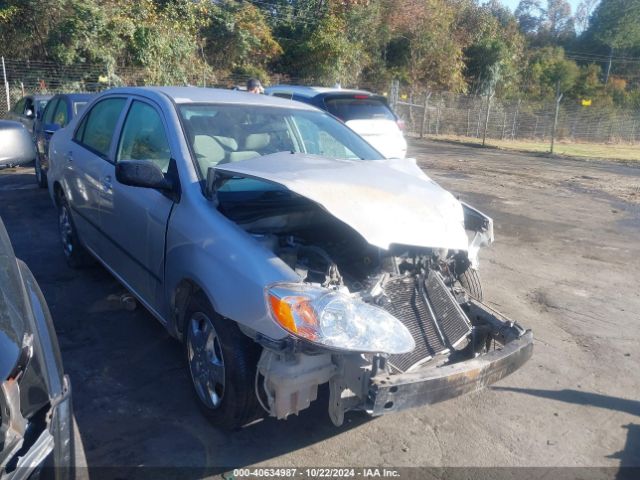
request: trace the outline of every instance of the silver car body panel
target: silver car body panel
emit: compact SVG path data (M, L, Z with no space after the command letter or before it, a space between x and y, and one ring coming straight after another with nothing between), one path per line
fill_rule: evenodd
M462 205L456 198L433 181L418 167L414 159L393 159L370 161L333 159L312 155L294 154L282 152L270 155L217 166L217 171L266 180L280 185L321 205L330 213L357 231L368 243L386 250L393 244L460 250L467 250L469 241L465 232Z
M36 155L35 146L29 133L25 127L19 122L4 120L0 120L0 167L26 164L33 161Z

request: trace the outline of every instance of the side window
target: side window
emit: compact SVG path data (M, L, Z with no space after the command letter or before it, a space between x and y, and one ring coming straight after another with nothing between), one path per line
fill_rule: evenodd
M55 100L50 101L46 107L43 116L43 123L45 124L49 124L53 123L53 118L56 107L59 101L59 99L55 99Z
M151 106L143 102L133 101L123 126L122 133L118 150L117 161L128 160L142 160L155 162L164 173L167 172L171 155L168 141L163 123L158 112Z
M53 116L53 122L63 128L68 122L67 104L64 100L60 99L57 105L55 112Z
M115 127L119 118L126 101L124 98L108 98L97 103L83 120L75 135L74 139L88 148L103 156L108 154Z
M277 93L273 93L272 96L287 99L292 99L292 95L291 93L283 92L275 92Z
M20 114L20 115L24 113L25 101L26 101L24 97L15 104L13 111L14 111L14 113Z
M331 158L350 159L360 158L355 154L341 142L323 128L305 118L300 117L295 119L295 121L303 141L305 147L306 153L326 156Z

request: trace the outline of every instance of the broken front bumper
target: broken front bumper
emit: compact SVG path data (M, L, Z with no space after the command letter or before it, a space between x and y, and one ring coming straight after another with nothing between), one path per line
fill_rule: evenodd
M405 373L389 375L381 373L370 380L368 411L372 416L376 416L405 409L439 402L481 389L488 385L492 384L518 369L533 355L533 336L531 331L526 331L520 336L489 352L472 359L449 365L427 368Z

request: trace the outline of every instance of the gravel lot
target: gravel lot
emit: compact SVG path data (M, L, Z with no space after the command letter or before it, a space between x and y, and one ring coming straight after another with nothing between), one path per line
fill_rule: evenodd
M491 305L535 332L536 344L533 358L519 371L485 391L444 403L371 420L361 414L349 414L343 428L333 427L321 402L285 423L269 419L228 435L211 427L199 413L183 363L181 348L143 308L128 312L118 300L125 290L101 267L76 272L66 267L59 244L56 213L46 192L36 187L32 168L0 171L0 211L18 255L28 263L43 289L55 320L66 369L72 380L76 418L90 467L103 466L338 466L640 466L640 241L640 169L622 165L549 158L441 143L413 141L410 152L436 181L495 218L496 243L480 255L486 299ZM543 468L534 476L542 478L550 471Z

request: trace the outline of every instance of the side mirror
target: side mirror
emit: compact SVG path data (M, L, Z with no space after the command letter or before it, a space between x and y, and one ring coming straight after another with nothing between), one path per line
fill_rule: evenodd
M28 118L35 118L35 117L34 113L32 109L27 109L25 112L25 116Z
M125 185L139 187L156 189L169 192L173 190L173 182L167 179L160 168L153 161L137 160L132 160L128 161L122 161L117 163L115 169L116 179L121 183Z

